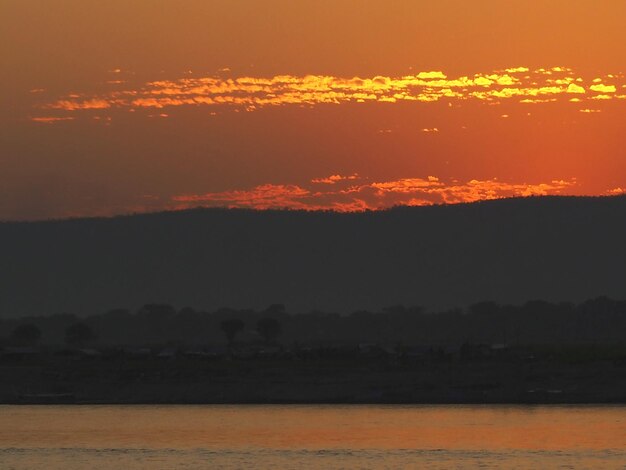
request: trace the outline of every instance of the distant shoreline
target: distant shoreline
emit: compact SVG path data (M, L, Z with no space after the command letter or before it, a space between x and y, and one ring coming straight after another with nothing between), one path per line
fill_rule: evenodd
M356 406L379 405L384 406L405 405L428 406L501 406L579 406L626 405L626 400L619 401L587 401L583 402L573 401L496 401L492 402L484 401L413 401L409 402L397 401L322 401L318 402L306 401L254 401L232 402L218 402L206 401L188 402L132 401L128 402L84 401L68 403L48 402L30 402L18 401L0 402L0 406L153 406L260 406L264 405L279 406L321 406L325 405L332 406L352 405Z

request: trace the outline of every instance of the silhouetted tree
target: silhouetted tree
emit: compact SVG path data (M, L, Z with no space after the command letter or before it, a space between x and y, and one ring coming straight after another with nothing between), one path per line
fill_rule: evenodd
M260 319L257 323L256 328L257 332L263 337L266 343L270 343L276 339L280 335L282 331L281 324L275 319L270 317L266 317Z
M266 308L264 313L271 315L278 315L285 314L286 312L286 308L284 304L280 304L279 303L275 304L272 304L268 307Z
M80 322L70 325L65 331L65 341L68 345L77 346L81 346L88 342L93 340L97 337L91 328L85 324Z
M234 318L223 320L220 324L220 328L225 334L227 338L229 344L231 347L234 343L235 338L237 334L244 329L244 322L239 319Z
M22 324L17 326L13 331L11 335L11 339L15 342L19 344L26 345L31 345L38 342L41 337L41 331L38 327L33 324Z
M137 315L141 317L146 317L152 320L156 320L158 321L171 318L175 316L176 312L175 308L168 304L146 304L138 310Z
M176 313L175 308L168 304L146 304L137 311L136 316L140 322L145 323L145 327L142 334L146 340L153 341L157 341L165 335L170 335L175 327Z
M492 319L498 316L501 311L501 307L497 303L490 301L485 301L471 304L468 309L469 310L469 314L479 318L486 319Z

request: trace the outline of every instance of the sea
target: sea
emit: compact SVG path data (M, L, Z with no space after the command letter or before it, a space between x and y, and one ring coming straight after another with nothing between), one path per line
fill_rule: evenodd
M302 405L163 406L159 405L122 406L61 405L0 406L0 470L86 470L109 469L141 470L202 469L505 469L626 469L626 406L518 406L468 405L460 406Z

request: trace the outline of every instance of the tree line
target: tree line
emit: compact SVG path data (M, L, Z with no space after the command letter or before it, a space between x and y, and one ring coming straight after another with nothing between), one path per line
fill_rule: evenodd
M567 302L530 301L520 305L503 305L493 302L480 302L463 309L453 309L440 312L428 312L420 307L393 306L376 312L360 311L344 314L329 312L289 313L283 304L274 304L263 310L238 310L225 308L210 312L199 311L188 307L179 309L167 304L146 304L133 312L127 309L117 309L86 317L65 313L45 316L0 320L0 345L22 345L65 344L70 347L84 347L88 345L155 345L159 344L230 345L250 343L269 344L319 344L371 342L434 345L473 343L502 344L626 343L626 302L599 296L578 304Z

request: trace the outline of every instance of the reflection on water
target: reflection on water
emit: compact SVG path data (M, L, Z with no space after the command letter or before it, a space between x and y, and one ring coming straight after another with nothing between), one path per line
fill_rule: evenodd
M0 468L27 469L98 469L121 468L129 469L260 468L427 468L626 468L626 407L526 407L504 406L124 406L58 406L26 407L0 406Z

